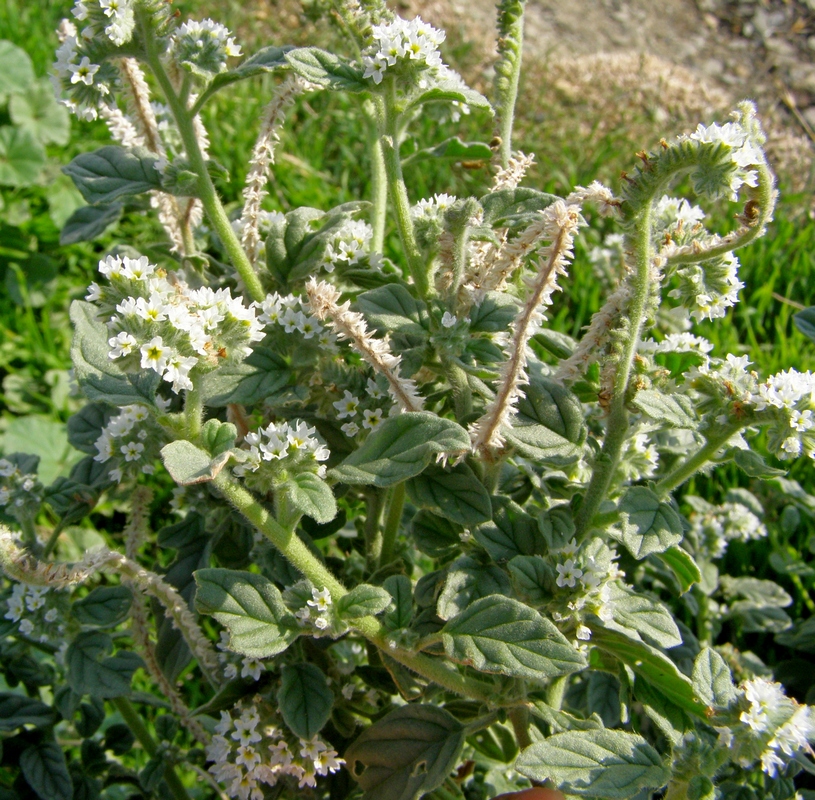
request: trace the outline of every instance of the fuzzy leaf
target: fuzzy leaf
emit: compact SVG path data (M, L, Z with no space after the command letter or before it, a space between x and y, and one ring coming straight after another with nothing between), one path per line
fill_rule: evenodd
M285 54L294 48L290 46L279 47L275 46L267 46L258 51L234 68L216 75L206 89L205 94L210 96L217 91L235 82L266 73L273 72L288 66Z
M197 447L187 440L176 440L163 447L161 453L165 467L175 482L181 486L192 485L212 481L221 471L229 459L229 453L223 453L213 458L205 451Z
M463 85L459 81L447 80L441 80L429 88L419 93L416 97L411 100L408 109L429 102L456 102L465 103L472 108L488 109L492 111L492 107L486 98L478 92Z
M408 412L387 418L376 430L371 433L362 445L330 473L334 479L346 483L372 485L387 487L421 473L429 464L434 456L443 453L454 453L470 450L470 438L466 430L453 421L439 417L429 412Z
M546 547L534 519L524 512L522 508L515 503L502 497L493 497L492 501L494 512L492 521L479 526L473 531L474 537L479 544L484 547L495 562L507 561L518 555L529 555L546 552Z
M406 628L410 623L413 613L413 598L411 582L405 575L393 575L386 579L383 585L385 589L391 596L394 608L385 615L384 622L391 629L399 629Z
M54 723L57 718L57 713L53 708L40 701L15 692L5 691L0 693L0 732L11 732L24 725L33 725L37 727L45 727Z
M457 161L489 161L492 157L492 152L488 144L481 142L463 142L459 137L452 137L443 141L434 147L426 148L411 154L403 159L403 167L427 160L447 159Z
M368 584L360 584L352 589L337 602L337 612L342 619L355 619L370 615L376 615L388 608L392 601L392 596L386 589Z
M43 147L30 131L12 126L2 125L0 129L0 185L19 187L32 185L39 176L46 163L46 156Z
M337 506L333 492L326 482L314 473L306 472L301 472L285 484L286 491L293 506L302 513L322 524L330 522L337 515Z
M470 331L494 333L508 330L509 326L514 320L518 313L519 307L516 299L508 295L496 292L488 292L479 304L472 307L470 311Z
M77 694L90 694L95 697L104 698L113 698L129 694L133 673L143 665L141 658L133 652L121 651L112 656L107 655L112 651L113 643L109 636L101 632L82 632L72 641L66 653L66 663L68 670L68 683Z
M611 586L612 609L614 622L623 627L633 639L638 635L646 641L656 646L667 649L682 644L682 638L672 615L663 604L615 581Z
M479 200L484 210L484 223L496 227L514 227L520 224L532 215L536 215L559 198L555 195L545 193L532 188L520 187L514 189L503 189L486 195Z
M158 163L157 157L144 148L139 147L130 149L119 146L109 145L92 152L79 154L63 170L74 182L88 204L108 203L120 197L134 195L154 189L161 189L161 174L156 167Z
M464 556L451 563L437 606L438 617L447 620L462 612L474 601L489 595L509 595L510 583L505 572L494 565L482 565L468 556Z
M9 102L9 113L14 124L28 131L42 144L52 143L63 146L67 144L70 136L71 123L68 109L56 101L53 87L48 79L41 79L23 93L13 94Z
M693 687L697 695L706 705L727 708L737 699L738 695L733 681L731 672L721 655L710 647L705 647L699 653L694 662L692 677Z
M94 589L85 597L75 602L72 606L72 613L81 624L103 627L110 627L124 620L128 613L132 602L132 595L128 587L121 586L101 586Z
M133 375L124 374L108 356L109 349L107 343L109 336L105 325L96 319L97 308L88 302L74 300L70 308L70 317L75 329L71 350L71 355L76 379L88 400L106 402L112 405L121 406L138 403L153 405L156 389L161 379L155 371L149 369Z
M492 595L478 600L444 626L442 633L445 651L452 660L472 666L480 671L514 676L544 682L549 678L577 671L585 667L585 661L553 624L533 609L515 600L498 595Z
M460 534L463 532L463 528L442 517L425 510L421 510L414 517L411 523L411 533L419 550L424 553L434 558L443 558L457 552L461 544Z
M71 800L74 796L74 788L62 748L52 739L44 739L38 743L31 745L24 750L19 758L20 768L28 784L42 800Z
M665 427L695 429L697 425L697 418L691 401L688 397L678 394L670 395L654 390L641 390L634 398L633 403L637 409L654 421Z
M619 503L620 518L618 537L636 559L641 559L651 554L664 552L669 548L679 544L683 537L683 529L680 517L673 507L667 503L661 502L655 493L646 487L634 486L627 491Z
M798 330L815 343L815 306L811 306L801 311L793 316L793 320Z
M562 790L568 793L607 800L622 800L635 796L643 788L657 789L668 782L671 772L663 763L659 753L640 736L617 730L599 730L556 734L525 749L516 762L516 770L531 779L541 781L549 778Z
M370 85L362 78L362 72L344 60L328 52L315 47L304 47L291 50L286 53L285 57L294 72L311 82L328 89L358 92L369 91Z
M760 455L751 450L743 450L735 447L733 454L733 461L747 476L758 478L766 478L783 476L787 474L786 470L776 468L769 466Z
M541 603L552 596L556 588L556 572L540 555L518 555L511 559L507 566L511 575L513 585L520 596L524 599L535 604Z
M237 429L234 424L226 422L222 422L216 419L210 419L203 426L201 433L201 441L204 445L206 449L211 455L216 456L234 447L237 434Z
M230 639L229 646L231 650L251 657L266 658L284 651L299 635L297 623L286 607L279 591L267 578L253 573L222 569L200 569L195 572L196 589L195 604L199 613L210 614L229 631Z
M95 455L99 452L94 444L100 437L102 429L106 426L115 412L107 403L91 403L86 405L68 419L67 426L68 441L74 448L88 454Z
M277 699L280 711L286 724L294 734L303 739L310 740L322 729L328 720L334 700L333 694L329 688L325 676L321 670L313 664L301 663L281 667L281 684L277 694Z
M219 407L234 404L252 405L267 399L287 385L292 374L285 360L268 348L259 345L242 363L221 367L204 375L202 379L202 392L204 401L208 406Z
M685 593L695 584L700 582L702 577L699 567L689 553L679 547L674 546L654 556L670 568L679 583L681 592Z
M26 51L7 40L0 40L0 99L16 93L25 92L35 81L35 75L32 61Z
M428 508L454 522L468 527L489 521L492 516L492 507L489 493L470 467L463 463L447 469L432 465L419 475L407 482L407 490L410 498L419 508Z
M105 231L107 227L117 221L120 217L124 206L120 203L111 203L91 206L84 206L75 210L65 223L60 234L59 242L62 246L95 239Z
M409 335L427 336L427 312L425 304L415 299L403 284L393 283L363 293L356 299L356 306L374 328L383 333L396 332Z
M364 791L363 800L412 800L436 788L446 779L457 763L464 743L465 733L460 723L448 712L434 705L409 704L392 711L363 732L346 751L345 758L349 771Z

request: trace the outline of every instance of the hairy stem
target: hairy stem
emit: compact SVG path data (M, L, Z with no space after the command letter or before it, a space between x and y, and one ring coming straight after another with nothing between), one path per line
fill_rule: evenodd
M528 709L522 706L517 706L510 709L507 713L508 719L512 725L518 747L522 750L528 747L533 743L529 733L529 721L530 717Z
M388 187L387 174L382 144L378 131L383 124L384 114L384 105L380 97L376 96L373 99L373 108L370 117L370 134L369 138L372 162L371 177L371 199L372 205L370 222L373 229L373 234L371 242L371 251L380 254L383 250L387 215L388 197Z
M392 488L390 495L382 538L382 548L380 556L380 565L385 565L393 561L395 547L399 531L406 493L405 483L401 482Z
M498 6L498 43L499 59L495 66L495 74L496 135L500 138L499 155L502 168L507 168L512 154L512 138L514 118L522 60L522 56L525 0L503 0Z
M383 546L383 533L381 525L381 521L384 504L384 492L376 488L372 488L366 498L367 507L366 512L365 530L366 561L369 573L373 572L379 567Z

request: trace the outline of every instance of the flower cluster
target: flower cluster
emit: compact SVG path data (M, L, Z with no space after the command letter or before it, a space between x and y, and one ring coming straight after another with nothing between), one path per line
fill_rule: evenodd
M810 706L800 704L785 695L783 685L758 677L747 681L742 685L736 709L738 713L738 722L717 728L720 744L731 749L735 761L745 768L760 760L762 770L771 777L777 777L779 767L782 771L799 750L809 750L809 742L815 740L815 720Z
M258 477L268 487L268 480L273 478L283 469L289 474L310 471L314 472L321 478L325 473L325 466L317 463L327 460L330 454L325 445L314 436L316 429L308 426L306 422L296 420L292 422L270 423L267 427L246 434L244 443L249 447L232 452L239 461L232 471L239 477L245 477L253 473L259 473Z
M105 464L113 463L107 474L111 481L121 482L126 476L133 478L141 474L154 474L154 462L159 456L160 449L165 443L163 431L156 421L147 406L136 404L123 407L118 415L112 418L102 430L95 444L97 452L93 460Z
M330 627L332 622L332 599L327 589L318 590L312 586L311 592L312 596L302 607L295 612L295 616L301 626L310 625L320 631L324 631Z
M381 83L385 72L392 68L401 77L404 72L404 65L408 65L408 69L419 70L440 66L442 62L438 48L445 38L445 33L429 25L417 17L409 22L398 17L390 23L373 26L372 35L374 42L363 54L364 77L372 79L376 85Z
M229 796L243 800L262 800L265 795L259 784L264 783L273 788L285 775L298 780L298 788L316 787L316 777L337 772L344 762L330 746L317 737L309 741L293 737L285 731L275 718L262 707L264 714L263 720L256 704L243 706L235 719L226 711L221 711L221 720L216 727L216 733L206 751L208 760L214 762L208 770L218 781L226 785Z
M208 18L200 22L192 20L181 24L172 37L172 56L182 67L195 74L206 78L224 71L229 57L241 56L241 48L234 41L229 30L224 26Z
M43 496L43 488L37 477L36 468L38 459L30 456L16 454L5 458L0 458L0 508L7 515L20 521L33 519L40 507Z
M108 319L110 358L118 361L124 371L152 369L171 385L175 393L193 388L190 371L206 372L223 364L241 361L251 352L250 344L263 338L262 325L256 318L255 309L244 305L240 298L232 298L229 288L214 290L208 287L193 290L177 277L172 282L165 273L149 263L146 257L136 259L109 255L99 266L99 271L110 280L106 288L91 283L87 299L98 304L101 314L105 316L115 311Z
M385 393L377 384L375 380L368 378L365 396L361 399L348 390L344 390L343 397L331 405L336 409L338 419L347 421L340 427L347 437L355 437L361 429L374 430L382 423L386 411L381 407L381 402L368 408L360 408L360 405L372 401L384 401Z
M430 218L435 219L442 215L446 211L456 202L457 197L444 193L437 193L432 198L419 200L411 209L411 216L418 221Z
M687 266L677 270L678 286L668 294L672 297L678 298L696 320L724 318L727 310L738 302L738 293L745 286L738 278L739 261L731 252L726 254L700 263Z
M797 457L803 452L815 460L815 418L812 413L815 409L815 375L809 371L802 373L791 369L772 376L758 386L757 391L749 397L757 411L771 414L774 422L770 427L769 447L781 459L791 459Z
M625 480L632 481L653 477L657 470L659 459L659 453L648 431L640 431L628 437L622 456L620 466Z
M695 496L686 496L685 500L693 507L694 511L690 518L697 541L697 547L710 558L719 558L724 555L730 541L745 541L756 540L767 536L767 529L756 514L745 505L738 502L727 502L715 506Z
M222 667L224 678L231 681L239 675L243 678L250 678L254 681L258 681L265 670L263 662L257 658L246 656L236 658L236 654L229 648L229 634L225 631L221 631L219 642L216 646L219 652L218 659Z
M115 46L122 46L131 40L135 29L134 0L78 0L71 11L74 18L83 23L82 38L87 40L96 38L103 33Z
M321 265L327 272L333 272L336 267L351 266L367 267L373 269L378 269L381 264L381 255L369 252L373 233L372 227L367 223L360 220L349 220L340 226L336 233L330 238L322 258Z
M47 586L38 586L15 582L10 595L6 601L7 609L4 618L18 624L18 630L20 634L41 643L54 644L59 647L63 657L68 644L65 640L67 627L64 621L66 610L67 599L64 593L53 591Z
M266 327L280 326L288 335L297 331L305 340L313 340L322 350L326 350L332 353L336 352L336 336L322 326L319 320L311 314L310 307L307 301L298 296L291 294L283 296L275 292L267 296L261 303L256 305L260 312L257 320Z
M713 348L713 344L705 338L686 332L667 334L661 341L657 342L652 338L641 342L638 347L638 352L642 354L693 353L706 357Z

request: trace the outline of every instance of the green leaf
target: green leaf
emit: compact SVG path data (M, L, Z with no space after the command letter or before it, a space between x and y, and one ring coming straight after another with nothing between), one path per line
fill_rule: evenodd
M229 648L244 655L259 658L265 658L282 652L299 636L299 629L296 621L285 605L278 589L265 577L247 572L222 569L200 569L195 572L195 580L198 587L195 598L195 606L200 613L209 614L227 628L230 637Z
M409 704L392 711L363 732L346 750L345 759L351 774L364 791L363 800L412 800L440 786L457 764L465 739L465 730L450 713L434 705Z
M620 683L616 677L608 673L598 670L590 672L586 682L586 695L587 709L590 714L598 717L602 720L605 727L612 728L620 724L622 716L622 709L620 699Z
M306 47L290 50L284 56L294 72L306 79L324 88L357 92L369 91L371 86L362 78L362 72L344 60L328 52L315 47Z
M386 589L368 584L360 584L352 589L337 602L337 612L341 619L355 619L370 615L377 615L389 607L392 601L392 596Z
M475 109L493 109L486 97L456 80L439 80L431 87L420 92L408 105L408 109L430 102L457 102L464 103Z
M488 292L479 304L473 306L470 311L470 324L469 328L471 332L480 332L495 333L507 330L517 315L519 308L517 300L509 295L496 292Z
M288 384L292 373L285 360L268 348L261 346L255 348L251 354L239 364L221 367L204 375L201 380L203 400L208 405L214 407L222 407L232 404L254 405L271 397Z
M732 577L724 574L721 578L721 587L725 595L729 599L740 597L759 605L786 607L792 604L793 599L783 588L773 581L747 577Z
M92 206L86 206L76 209L67 220L60 234L59 245L67 245L85 241L90 241L100 235L112 224L120 218L124 206L120 203L111 203Z
M32 725L38 727L46 727L53 724L57 718L57 713L53 708L38 700L13 692L0 692L0 732L11 732L24 725Z
M26 417L14 417L8 423L4 433L0 439L0 446L6 453L25 452L39 456L38 477L45 486L56 480L58 476L68 474L73 466L81 457L69 444L65 424L48 417L34 415Z
M0 126L0 185L4 185L16 187L28 186L35 183L46 163L45 151L40 143L31 132L25 129L8 126Z
M358 297L355 304L374 328L383 333L396 332L409 335L427 336L427 312L425 304L415 299L404 284L394 283L365 292Z
M514 227L524 224L554 202L559 197L535 189L524 187L513 189L505 189L490 193L481 198L480 202L484 210L484 223L496 227Z
M333 694L329 688L325 676L321 670L313 664L301 663L281 667L281 684L277 694L278 705L284 721L291 731L302 739L311 740L324 727L330 715L334 700Z
M108 203L122 196L129 196L156 189L161 189L161 173L157 170L158 161L157 157L144 148L139 147L130 149L119 146L109 145L89 153L83 153L75 157L63 170L74 182L88 204Z
M763 478L777 477L786 475L788 471L769 466L759 454L751 450L743 450L739 448L735 448L733 454L733 460L738 467L750 477Z
M101 586L94 589L85 597L75 602L72 606L72 613L81 624L105 627L111 627L123 621L128 614L132 601L132 595L128 587L121 586Z
M462 612L475 600L491 595L509 595L510 583L505 572L494 565L483 565L468 556L464 556L451 563L437 606L437 614L442 620L447 620Z
M568 732L554 735L525 749L517 759L515 767L517 771L533 780L542 781L549 778L565 793L609 800L620 800L635 796L642 788L657 789L666 784L672 773L663 763L659 753L640 736L617 730L599 730L580 732Z
M613 528L610 533L625 545L635 558L640 559L655 553L661 553L678 544L683 539L683 529L680 516L672 506L660 500L652 490L641 486L634 486L627 490L619 504L621 518L618 524L619 534Z
M681 593L685 593L695 584L700 582L702 577L699 567L691 556L682 548L674 546L669 548L663 552L655 554L655 557L671 569L679 584Z
M706 705L727 708L739 697L734 684L731 672L721 655L710 647L704 647L697 656L694 662L692 677L693 688L697 695Z
M19 93L25 93L35 81L35 74L31 59L25 51L7 40L0 40L0 99Z
M234 424L226 422L222 422L216 419L210 419L204 425L201 432L201 442L212 456L216 456L234 447L237 434L237 429Z
M663 693L668 700L698 718L706 720L705 706L695 697L692 684L687 677L680 673L675 664L660 651L641 641L635 641L622 633L593 626L592 631L592 643L602 650L614 656Z
M337 507L335 498L331 489L325 481L315 474L310 472L301 472L289 480L285 485L288 496L293 506L300 512L323 524L331 521L337 515Z
M478 600L447 623L441 631L445 650L450 659L473 667L481 671L506 675L544 682L549 678L574 672L587 666L583 656L573 647L550 621L531 608L515 600L496 594Z
M511 559L507 566L511 574L513 586L522 598L534 604L542 603L552 597L556 588L556 572L540 555L518 555Z
M512 427L503 429L507 439L524 456L556 466L561 466L572 463L579 458L582 444L586 435L582 406L578 398L567 389L549 378L533 374L525 396L518 402L518 412L512 422Z
M529 555L546 552L546 545L542 538L535 520L527 514L515 503L503 497L492 497L493 520L477 527L473 532L475 540L486 549L493 561L500 563L511 559L518 555Z
M52 739L44 739L38 743L27 747L19 758L20 768L28 784L42 800L71 800L74 796L73 785L62 748Z
M76 300L70 306L70 316L75 328L71 354L76 379L88 400L106 402L117 407L137 403L153 405L156 389L161 379L154 370L144 370L134 375L125 375L108 356L109 348L107 342L109 336L105 325L96 319L97 308L88 302Z
M459 137L452 137L443 141L434 147L426 148L413 153L402 160L403 167L428 160L447 159L457 161L489 161L492 157L492 151L487 143L479 142L463 142Z
M113 644L111 638L102 632L94 631L80 633L69 646L66 655L66 663L68 670L68 683L77 694L88 694L100 698L112 698L129 694L133 673L144 664L137 654L127 651L120 651L109 657Z
M793 316L793 320L798 330L815 343L815 306L811 306L801 311Z
M610 583L613 619L632 638L640 637L653 645L667 649L682 644L682 638L671 613L663 604L618 582Z
M452 521L468 527L489 521L492 516L492 507L489 493L470 467L463 463L447 469L432 465L419 475L406 483L409 498L420 508L429 508Z
M54 89L49 80L41 79L23 93L13 94L9 102L9 113L14 124L28 131L42 144L52 144L63 145L67 144L70 136L70 116L67 108L56 101L54 94Z
M69 443L76 449L88 454L94 455L98 453L95 443L101 434L102 430L108 423L114 414L113 408L105 403L91 403L86 405L68 419L67 426L67 435Z
M461 545L461 535L463 528L442 517L425 510L421 510L414 517L411 523L411 534L415 541L417 548L422 552L434 558L444 558L458 551Z
M376 430L371 433L362 445L330 473L335 480L351 484L371 484L381 487L387 487L419 474L428 466L435 455L446 453L459 453L470 449L470 438L466 430L453 421L438 417L430 412L408 412L387 418Z
M776 636L776 641L784 646L810 653L815 653L815 617L810 617L803 621L797 622L793 629L784 632Z
M678 394L669 395L657 390L643 390L638 392L632 402L634 406L653 421L667 428L685 428L696 429L698 425L697 417L691 400L684 395Z
M737 601L729 605L729 610L725 619L737 619L743 632L768 633L779 633L788 629L792 626L792 619L780 608L767 606L749 601Z
M684 710L667 699L659 688L638 676L634 676L633 687L633 693L635 698L642 703L646 714L673 745L678 745L686 732L692 730L694 726L693 718Z
M575 526L572 513L568 505L559 505L540 513L537 519L540 532L549 551L560 549L568 544L575 535Z
M385 615L384 620L385 625L392 630L406 628L410 623L413 613L413 598L411 582L405 575L393 575L386 579L383 585L386 591L390 594L394 608Z
M259 50L236 67L215 76L205 91L206 97L210 96L219 90L235 82L253 77L261 74L273 72L288 66L285 56L294 47L290 46L267 46Z
M169 443L162 448L161 453L165 467L175 482L180 485L192 485L211 481L218 475L229 460L229 453L223 453L213 458L205 451L197 447L187 440L180 439Z

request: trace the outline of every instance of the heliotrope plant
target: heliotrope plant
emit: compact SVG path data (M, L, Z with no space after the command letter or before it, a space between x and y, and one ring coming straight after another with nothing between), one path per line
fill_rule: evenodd
M168 237L169 253L159 264L124 246L99 261L99 278L72 308L74 377L88 404L68 422L71 443L86 455L70 474L43 488L34 457L13 453L0 460L1 559L10 582L3 598L2 797L228 797L358 796L374 800L486 798L539 783L587 798L794 798L796 775L812 771L813 711L789 695L757 655L739 650L722 631L775 632L780 642L811 651L811 624L788 630L791 595L771 581L719 573L728 544L767 537L761 502L747 490L733 490L722 505L672 494L697 472L732 460L752 478L771 478L793 498L781 517L792 530L815 502L757 453L758 442L781 460L815 455L815 376L792 369L769 378L754 373L746 356L718 353L691 326L723 317L742 289L735 250L764 233L776 196L753 105L742 103L730 119L660 143L624 179L618 194L596 182L560 198L521 185L533 157L511 150L512 124L520 65L523 2L499 5L499 58L492 104L441 60L443 33L420 19L403 20L375 2L336 7L357 57L347 58L314 48L267 47L246 59L227 28L209 19L180 23L159 0L79 0L61 29L54 84L66 104L80 117L105 119L117 144L80 155L65 168L89 204L66 223L72 242L97 236L130 197L148 192ZM269 210L263 207L282 124L297 96L320 91L354 92L373 130L371 197L330 209ZM401 147L413 122L431 106L496 118L493 146L450 139L433 148L434 155L494 160L493 182L480 197L411 197L403 177ZM268 73L281 77L262 117L239 211L228 215L215 188L200 109L231 83ZM617 230L591 258L604 273L609 295L578 342L547 327L546 314L571 267L580 230L601 216ZM108 540L67 562L65 530L91 513L102 497L115 503ZM697 201L742 204L732 233L714 233ZM403 245L395 261L381 252L390 218ZM169 510L155 500L171 479L176 484ZM172 510L180 519L152 533ZM682 180L689 198L669 195Z

